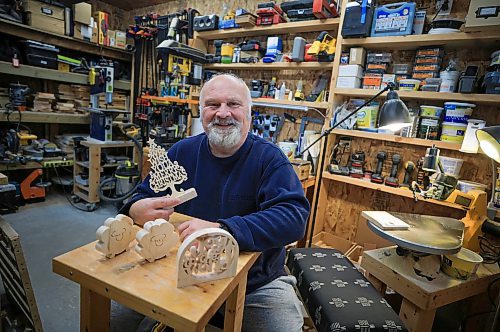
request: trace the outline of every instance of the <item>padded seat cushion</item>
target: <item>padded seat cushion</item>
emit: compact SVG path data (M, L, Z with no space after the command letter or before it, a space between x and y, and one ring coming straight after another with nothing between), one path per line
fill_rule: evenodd
M399 317L388 303L341 252L335 249L313 248L298 248L290 250L287 261L287 265L291 274L297 278L297 287L316 327L319 332L348 331L381 331L388 332L407 331Z

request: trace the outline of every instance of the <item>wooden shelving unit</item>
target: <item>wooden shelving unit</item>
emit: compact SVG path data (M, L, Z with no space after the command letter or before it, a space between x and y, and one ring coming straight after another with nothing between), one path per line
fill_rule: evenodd
M387 193L405 197L413 199L413 194L411 190L391 187L382 184L378 184L363 180L346 176L331 174L327 172L323 172L323 179L326 179L330 180L349 184L373 190L381 191ZM423 202L445 206L451 208L466 211L461 205L450 203L445 201L441 201L433 199L424 199L418 196L419 202Z
M292 62L286 62L264 63L258 62L260 63L248 63L216 64L209 64L205 65L205 68L210 69L217 69L222 70L226 69L251 70L311 70L330 70L334 67L332 62L304 62L300 63Z
M476 48L497 49L500 42L500 31L489 32L459 33L442 34L428 35L430 34L398 36L357 38L342 39L342 48L359 47L363 47L367 49L394 50L413 50L425 46L444 46L447 48Z
M326 102L319 102L321 103L314 102L300 101L278 100L270 98L253 98L252 100L255 102L259 102L271 104L291 105L294 106L305 106L311 108L322 109L326 109L330 107L330 104Z
M500 105L500 95L490 94L466 94L446 92L409 91L398 91L397 92L401 99L429 100L446 102L446 101L469 102L467 103L485 104ZM363 89L357 89L335 88L333 91L335 95L359 97L371 98L375 94L377 93L377 90ZM384 98L388 93L383 93L379 98Z
M249 28L240 28L224 30L218 30L199 32L195 32L194 39L202 39L206 40L219 39L232 38L244 36L259 36L275 34L292 34L297 33L334 30L338 28L340 22L340 18L333 18L329 19L317 20L283 23L270 25L271 26L256 26Z
M0 19L0 32L4 34L26 39L30 39L49 44L77 51L99 55L129 62L132 61L132 53L120 49L103 46L92 43L71 37L40 30L30 26L3 19Z
M394 135L386 134L365 132L356 130L335 129L330 133L333 134L343 136L347 136L363 138L406 144L428 147L434 145L438 148L448 150L459 151L461 147L461 144L454 143L442 141L419 139L420 138L403 137Z
M21 64L19 68L13 67L11 63L0 61L0 73L18 76L50 80L76 84L88 85L88 75L66 72L38 67ZM131 90L131 81L115 80L114 83L114 88L124 90Z
M89 114L78 114L58 113L36 112L24 111L21 115L21 119L23 122L40 123L47 123L70 124L89 124ZM16 122L19 120L19 116L17 112L10 113L9 120L12 122ZM0 110L0 121L3 122L7 121L7 114L5 110Z

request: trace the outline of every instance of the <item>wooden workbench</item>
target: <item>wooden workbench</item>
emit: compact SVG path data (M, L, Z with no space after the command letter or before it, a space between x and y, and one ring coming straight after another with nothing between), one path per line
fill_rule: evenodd
M236 275L234 277L182 288L177 288L176 254L177 248L171 250L171 255L150 264L133 251L123 253L112 259L107 259L95 249L95 241L53 259L53 271L81 285L80 331L109 332L110 298L132 309L181 331L202 331L212 316L226 300L225 331L239 331L241 328L247 276L248 271L260 254L246 252L240 253ZM177 223L191 218L174 212L170 220Z

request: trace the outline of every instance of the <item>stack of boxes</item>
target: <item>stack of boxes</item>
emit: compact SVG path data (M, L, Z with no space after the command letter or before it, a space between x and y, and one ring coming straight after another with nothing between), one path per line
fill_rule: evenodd
M429 48L424 48L418 49L416 54L415 61L412 78L422 81L425 81L425 84L422 88L422 90L427 91L438 91L441 81L438 77L439 77L439 72L444 52L442 47L431 47Z
M381 88L383 79L383 77L387 72L389 65L392 60L392 53L368 53L367 58L367 64L362 86L363 89L373 89L377 90ZM394 76L386 77L386 80L394 80Z
M359 88L361 84L361 80L363 76L363 67L365 63L366 52L364 48L351 48L350 51L348 64L346 64L339 66L339 70L336 88Z

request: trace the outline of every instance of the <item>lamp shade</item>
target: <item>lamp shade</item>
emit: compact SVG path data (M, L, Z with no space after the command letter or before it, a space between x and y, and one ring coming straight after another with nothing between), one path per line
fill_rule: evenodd
M379 129L387 129L395 132L405 127L412 125L412 120L410 116L409 111L405 104L399 98L398 93L392 90L388 92L386 102L382 106L378 114L377 125Z
M486 127L482 129L478 129L476 132L476 136L479 142L479 144L483 152L498 163L500 163L500 126L493 126L489 127Z

